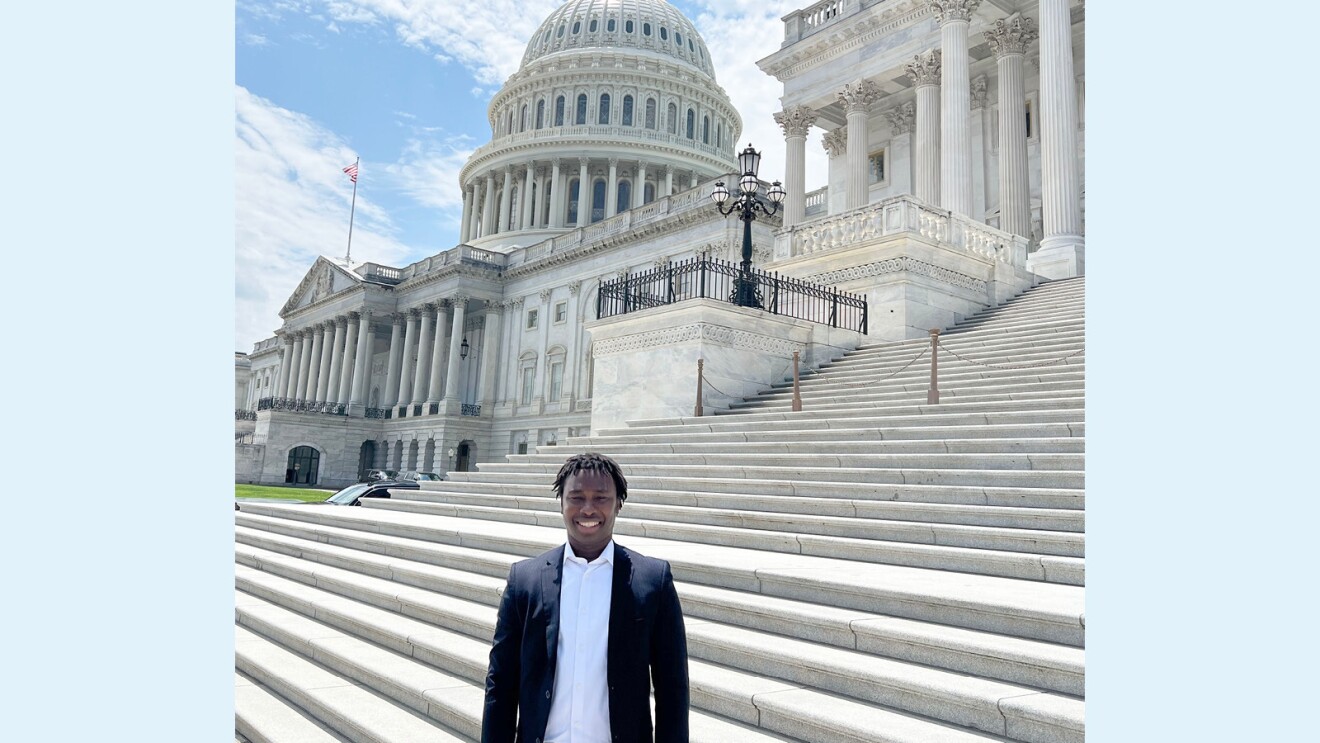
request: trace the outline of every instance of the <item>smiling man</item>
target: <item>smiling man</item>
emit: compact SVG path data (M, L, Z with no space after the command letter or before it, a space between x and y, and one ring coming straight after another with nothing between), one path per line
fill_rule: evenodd
M686 743L689 701L686 644L683 619L669 564L624 548L612 541L614 523L627 497L627 484L617 463L602 454L586 453L568 458L553 483L566 529L567 544L513 566L500 605L487 676L481 743ZM649 698L654 687L655 721L653 727Z

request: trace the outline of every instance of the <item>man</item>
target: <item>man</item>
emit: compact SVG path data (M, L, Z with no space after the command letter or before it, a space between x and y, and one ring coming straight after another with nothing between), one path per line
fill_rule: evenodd
M685 629L669 563L634 552L612 542L613 524L627 496L627 484L618 465L609 457L589 452L568 458L552 485L560 502L568 543L512 567L500 606L489 662L481 743L687 743L689 699ZM655 701L654 738L649 700L653 682Z

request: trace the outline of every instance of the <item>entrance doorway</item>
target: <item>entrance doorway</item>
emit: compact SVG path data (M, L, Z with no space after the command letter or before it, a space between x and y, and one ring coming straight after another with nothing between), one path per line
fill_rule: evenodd
M289 452L286 470L286 483L305 485L313 485L317 484L319 464L319 453L315 448L308 446L298 446Z
M474 446L472 441L464 441L459 444L457 450L455 466L455 471L464 472L471 470L471 461L474 455Z
M364 481L368 470L373 468L376 456L376 442L373 440L365 440L361 446L360 451L358 473L358 482Z

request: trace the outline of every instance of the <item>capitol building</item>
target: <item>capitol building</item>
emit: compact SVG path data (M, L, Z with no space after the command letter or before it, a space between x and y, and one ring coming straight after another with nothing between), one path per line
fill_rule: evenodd
M236 477L239 482L345 485L372 468L457 472L621 424L631 414L660 417L667 399L693 399L697 370L675 351L672 366L656 366L657 353L693 338L768 360L707 370L706 404L713 409L776 382L794 351L808 368L859 344L922 338L1046 281L1084 274L1084 9L1070 0L824 0L784 16L782 44L767 43L756 65L784 86L777 121L785 139L763 153L785 164L782 205L751 223L752 265L775 281L795 281L824 297L859 297L866 310L846 323L786 312L765 278L762 308L730 305L681 318L699 284L676 267L736 265L742 259L743 220L719 213L710 197L718 181L737 193L744 122L720 83L709 49L692 22L664 0L567 0L529 38L520 66L489 103L490 141L473 153L460 172L463 213L459 242L405 267L316 259L272 323L275 333L236 358ZM805 183L806 148L821 147L829 156L828 183ZM653 300L644 311L611 313L611 302L644 295Z

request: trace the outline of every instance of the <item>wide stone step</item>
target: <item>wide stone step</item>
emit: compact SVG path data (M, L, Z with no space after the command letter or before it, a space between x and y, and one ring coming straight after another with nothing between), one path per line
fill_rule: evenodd
M534 453L552 455L557 451L573 452L589 450L607 454L618 458L641 454L672 453L676 454L701 453L715 450L722 454L937 454L941 453L960 454L986 453L1003 454L1026 453L1083 453L1085 441L1083 437L946 439L829 441L805 439L799 441L721 442L718 446L676 438L648 443L615 441L616 436L586 441L569 439L564 445L538 447Z
M1081 339L1062 338L1055 342L1041 342L1021 348L1005 349L992 349L962 348L951 342L942 344L939 354L940 373L953 373L970 368L1032 372L1067 370L1070 366L1085 363L1084 344ZM817 368L813 380L825 375L847 377L869 377L881 379L906 371L925 369L929 374L930 358L928 343L925 348L919 347L900 350L885 354L862 357L845 357ZM791 380L791 367L787 367L785 374Z
M1019 439L1085 437L1085 423L1040 423L1031 425L982 425L873 428L864 426L838 429L748 431L715 433L687 432L680 436L671 433L633 434L631 429L618 429L611 436L586 436L565 438L565 445L584 446L619 444L654 444L672 442L701 444L774 443L863 441L871 443L886 442L891 443L945 439L956 441L968 441L978 439Z
M629 478L630 487L666 491L774 495L792 497L824 498L843 497L872 501L960 505L985 505L1030 508L1055 508L1081 510L1084 506L1084 493L1078 488L992 487L981 485L926 485L868 482L851 483L807 480L791 482L782 480L733 477L718 478L677 477L670 475L656 477L638 476ZM550 489L542 472L450 472L448 482L479 482L493 484L521 484Z
M939 335L939 343L964 355L989 353L1002 354L1034 352L1037 347L1062 347L1081 344L1085 336L1085 325L1080 319L1049 324L1047 333L1038 327L1029 325L1013 331L1003 328L962 333L951 331ZM863 344L845 353L826 368L841 368L862 363L900 359L910 359L931 346L929 337L875 344Z
M947 390L940 386L940 404L1014 401L1024 401L1056 398L1061 395L1084 395L1083 382L1072 381L1053 384L997 385ZM803 411L809 407L817 411L854 408L861 406L880 408L898 405L917 405L926 403L927 387L916 391L899 390L894 391L859 388L849 393L838 393L803 398ZM790 395L768 399L759 397L731 401L726 409L717 410L715 415L723 415L780 410L791 410L792 400Z
M825 558L799 554L771 553L714 545L641 537L628 537L626 544L650 556L670 561L678 580L907 618L1025 638L1077 646L1083 643L1083 590L1075 586ZM249 525L252 516L268 516L349 530L532 557L563 543L562 523L556 528L418 514L374 508L322 507L250 502L235 516L239 524Z
M338 734L243 674L235 672L235 723L237 739L246 743L348 743L350 739Z
M1027 400L1010 400L987 402L967 402L956 400L932 404L871 404L852 410L831 410L827 415L821 411L805 411L763 412L745 411L713 417L736 417L741 422L800 421L816 419L827 424L851 418L878 418L889 421L892 426L895 420L905 420L911 416L940 416L964 413L1028 413L1055 410L1082 410L1085 400L1083 394ZM662 425L682 425L693 422L700 422L701 418L672 418L629 421L629 429ZM996 422L987 418L984 422Z
M1004 392L1031 389L1084 388L1085 370L1078 368L1044 374L1007 374L992 377L979 373L963 373L948 376L942 375L938 381L942 395L958 395L988 390ZM887 380L868 383L857 380L808 385L800 383L800 395L804 401L850 396L867 397L882 395L924 395L929 388L929 374L901 374ZM765 401L791 400L793 389L791 382L769 388L744 402L735 401L730 404L735 407Z
M689 466L758 468L767 466L829 468L977 469L982 470L1081 470L1084 465L1084 455L1073 453L992 453L984 452L962 453L921 453L847 452L823 446L821 450L808 453L764 452L722 450L714 452L697 450L678 453L656 452L633 452L628 455L626 466L641 467L671 464ZM567 456L586 450L567 446L556 446L557 452L509 455L507 463L491 463L490 467L509 467L525 465L546 465L557 470ZM483 472L489 466L482 463Z
M1032 324L1071 318L1079 319L1084 316L1084 310L1079 301L1066 301L1051 305L1021 306L998 312L993 311L967 318L955 325L954 329L970 331L992 327L1020 327Z
M648 504L759 512L783 515L794 514L880 519L896 521L1078 532L1084 532L1084 513L1079 510L914 503L887 500L877 501L831 497L814 497L644 489L629 485L628 505ZM427 483L422 492L444 492L447 502L486 505L490 496L508 496L518 499L520 504L529 499L553 499L545 484L531 483L488 482L464 480L461 492L443 483Z
M818 460L811 465L791 466L778 465L748 466L744 464L679 464L666 462L651 464L639 462L620 465L625 476L662 477L767 479L906 484L1057 488L1081 489L1084 485L1084 476L1079 462L1076 469L978 469L968 462L968 467L953 468L954 461L931 467L911 466L882 467L871 465L861 467L825 466ZM563 462L559 461L507 463L482 463L481 472L519 471L526 473L539 473L548 482L553 480ZM1004 465L1017 463L1001 461Z
M709 695L731 703L742 697L745 715L752 717L746 690L774 679L824 690L986 732L1004 735L1014 726L1030 734L1020 740L1078 741L1061 721L1080 716L1080 701L1062 695L960 674L804 641L770 636L757 631L700 620L686 623L694 702ZM458 630L447 626L455 601L431 592L417 591L405 597L395 596L392 583L313 563L294 579L307 585L291 588L285 579L242 571L239 578L242 588L292 593L296 605L330 593L328 598L311 600L318 615L346 614L350 626L365 616L374 616L372 640L403 653L414 637L437 625L468 637L466 608L457 608ZM381 651L373 658L340 651L332 665L366 666L373 687L408 686L399 697L419 687L442 682L437 677L402 683L386 670L408 661ZM484 675L485 652L477 652L458 667L475 679ZM494 634L495 607L490 605L484 609L486 635ZM1000 711L999 702L1011 698L1018 705L1007 721ZM351 591L355 607L345 610L336 600L342 590ZM285 574L297 571L292 562L275 556ZM715 660L726 667L707 673L705 659ZM481 690L453 678L456 683L479 694ZM343 637L366 648L371 646L354 637ZM1051 721L1058 730L1038 729ZM449 676L428 668L428 676ZM411 612L423 621L406 617ZM379 635L391 635L383 643Z
M681 582L675 583L688 620L706 619L934 667L1076 695L1083 694L1083 651L1079 649L876 614ZM389 538L365 536L380 541L355 550L321 542L340 530L305 526L301 538L239 525L236 532L240 547L237 560L245 565L278 571L272 553L380 578L496 607L505 579L443 567L430 563L464 564L447 552L420 562L386 555L395 547ZM495 553L494 559L511 564L519 558ZM429 548L420 542L413 547L414 554ZM265 554L264 565L259 565L256 556ZM259 550L244 553L243 545Z
M731 433L774 430L779 431L848 430L866 427L880 429L982 425L1028 425L1052 423L1072 424L1084 422L1084 398L1072 401L1072 405L1042 409L991 411L941 409L941 405L927 406L912 414L880 414L873 410L868 410L857 416L822 415L809 411L782 413L768 421L749 415L686 417L630 421L627 428L604 429L593 432L593 437L606 437L614 435L628 435L706 433Z

